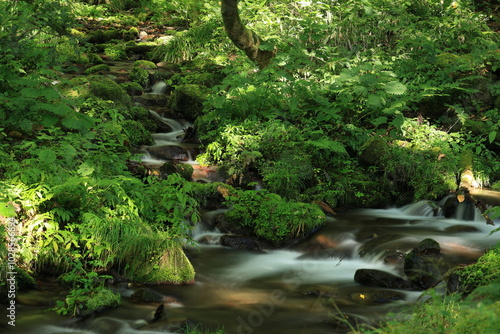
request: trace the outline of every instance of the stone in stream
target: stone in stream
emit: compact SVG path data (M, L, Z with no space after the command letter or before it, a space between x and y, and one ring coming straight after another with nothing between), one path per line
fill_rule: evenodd
M260 247L258 243L254 238L250 237L240 236L229 235L225 235L220 238L220 245L238 249L253 250L260 250Z
M405 256L404 265L404 272L410 281L416 286L424 290L428 289L432 287L441 280L442 276L440 267L442 266L442 258L441 249L439 243L432 239L429 238L422 241Z
M373 269L358 269L355 274L354 279L356 282L367 286L379 287L393 289L408 289L412 287L412 283L400 277L384 271Z
M187 161L190 159L186 150L178 146L172 145L163 145L165 146L160 146L150 147L146 149L150 154L158 159L166 160L170 160Z
M164 295L151 288L150 288L143 287L138 289L131 295L131 299L146 302L151 302L172 303L178 303L177 299L173 297Z

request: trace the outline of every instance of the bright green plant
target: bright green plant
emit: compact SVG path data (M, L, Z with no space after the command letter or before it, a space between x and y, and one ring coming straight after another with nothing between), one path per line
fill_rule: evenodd
M230 223L250 228L256 236L279 246L296 238L302 237L315 228L324 224L325 215L318 206L310 204L287 201L283 199L278 195L263 190L259 191L237 191L229 196L226 201L227 204L231 209L225 213L225 217Z

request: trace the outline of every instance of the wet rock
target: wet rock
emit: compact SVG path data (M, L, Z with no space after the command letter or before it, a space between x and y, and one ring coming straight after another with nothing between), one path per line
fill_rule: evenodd
M394 265L402 264L404 261L404 254L400 252L398 252L393 254L387 255L384 259L384 263Z
M364 257L368 255L374 255L378 254L382 252L391 253L398 251L398 249L389 245L395 241L404 237L404 235L400 234L385 234L387 235L378 236L366 242L360 247L359 252L359 257Z
M442 260L441 250L439 244L434 240L429 238L422 241L411 251L405 256L404 265L404 272L410 281L416 286L424 290L431 288L441 279L442 275L440 267Z
M412 284L408 281L400 277L384 271L373 269L358 269L355 274L354 279L356 282L367 286L379 287L393 289L408 289L412 287Z
M239 226L229 221L225 218L225 214L220 214L216 216L215 216L213 220L213 227L219 230L220 232L225 233L231 233L237 235L250 235L254 232L250 228L243 226Z
M166 162L166 163L161 166L163 167L160 167L160 172L164 175L168 175L176 173L178 174L188 181L191 181L193 172L193 168L191 165L187 164L182 164L170 162Z
M463 225L454 225L445 229L445 232L452 233L463 233L478 232L479 230L479 229L473 226Z
M165 160L169 160L188 161L189 157L186 150L178 146L170 145L164 146L156 146L147 148L147 151L153 156L159 159Z
M403 299L404 295L402 293L395 291L383 290L378 291L364 291L352 293L350 296L352 300L356 302L365 304L370 303L387 303Z
M260 250L260 247L258 243L255 239L251 237L239 236L227 235L225 235L220 238L220 244L223 246L239 249L252 250Z
M146 302L151 302L170 303L174 303L178 302L175 298L168 296L166 296L153 289L145 287L136 290L130 297L134 300Z
M168 99L168 97L164 94L160 94L146 93L148 94L143 94L139 96L134 96L134 101L146 106L162 106L166 104Z

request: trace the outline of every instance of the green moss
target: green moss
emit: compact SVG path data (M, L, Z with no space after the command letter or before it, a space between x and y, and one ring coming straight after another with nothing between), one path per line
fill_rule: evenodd
M180 175L185 179L190 182L192 178L193 170L194 170L192 166L188 164L178 164L171 162L167 162L161 166L161 171L167 175L171 174L176 173Z
M120 84L127 92L130 95L140 95L142 94L144 90L142 86L139 84L135 82L125 82Z
M109 72L110 70L110 66L106 64L100 64L89 68L84 71L84 74L88 75L93 74L100 72Z
M122 123L123 130L127 135L129 139L130 144L134 146L145 145L152 145L154 142L150 134L141 123L133 120L127 120Z
M324 224L325 220L325 215L319 207L311 204L288 201L282 199L279 195L270 193L266 191L237 191L228 198L227 204L232 208L224 214L227 221L240 227L250 227L256 236L270 242L276 246L282 246L288 242L296 238L304 236L313 229Z
M185 118L189 120L193 120L200 116L202 112L203 108L203 102L207 99L210 92L210 89L204 86L192 84L184 84L186 85L181 85L176 88L170 100L169 107L174 111L181 113Z
M143 284L180 284L191 283L194 281L195 271L192 265L189 261L184 252L180 246L172 246L156 259L148 262L134 263L130 266L125 275L133 281Z
M360 149L360 157L359 155L360 160L371 165L380 166L384 164L384 161L389 155L390 148L386 140L379 136L372 136Z
M136 67L140 67L146 69L155 69L157 68L156 64L151 61L145 60L138 60L134 62L133 66Z
M91 53L87 54L90 63L95 64L100 64L104 63L103 59L98 55L94 53Z
M68 96L73 97L78 97L82 98L95 97L105 100L110 100L123 105L124 106L132 106L132 100L125 90L118 84L112 80L103 76L95 75L91 75L89 76L72 79L69 85L63 88L63 92Z
M104 50L105 55L111 60L123 60L127 59L127 54L125 50L126 49L125 45L119 44L112 44L105 47Z
M130 71L129 75L129 79L139 84L143 87L146 87L150 82L150 76L149 72L145 69L140 67L135 67Z
M480 286L484 286L495 283L500 283L500 247L495 247L482 256L475 264L459 269L455 272L459 275L459 288L460 292L466 295L470 294L473 291Z

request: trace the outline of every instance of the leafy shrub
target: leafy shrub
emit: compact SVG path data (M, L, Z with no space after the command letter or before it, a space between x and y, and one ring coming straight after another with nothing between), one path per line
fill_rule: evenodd
M282 199L279 195L270 193L267 191L262 190L260 191L237 191L229 196L226 202L230 206L230 210L225 213L225 218L230 222L242 226L250 227L256 236L268 241L277 246L281 246L287 242L295 238L302 237L308 233L313 229L324 224L325 215L318 206L304 203L293 202Z

